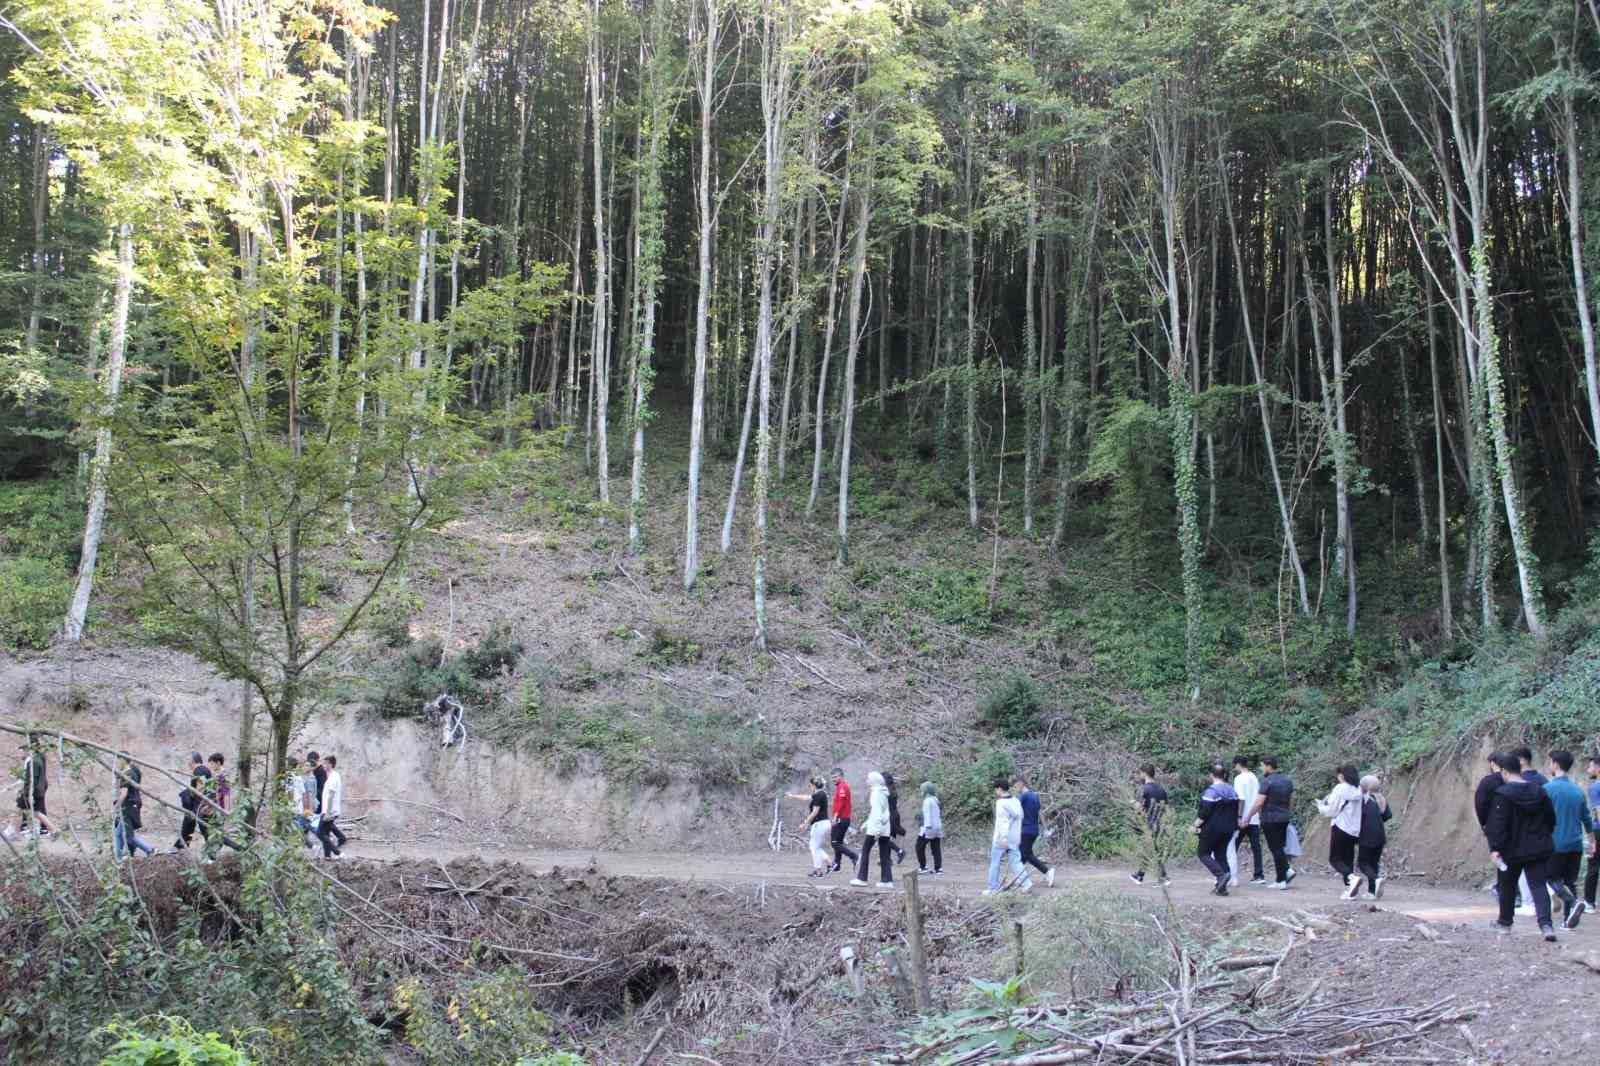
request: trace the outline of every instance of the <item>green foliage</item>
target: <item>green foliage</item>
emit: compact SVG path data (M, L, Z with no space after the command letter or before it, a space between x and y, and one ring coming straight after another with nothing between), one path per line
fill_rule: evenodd
M1012 672L993 680L979 703L979 722L1008 739L1022 739L1034 735L1043 725L1044 713L1043 701L1035 682L1025 674Z
M511 1066L525 1062L552 1062L552 1057L542 1053L548 1050L549 1021L535 1007L527 976L519 970L510 968L473 980L450 996L441 1010L427 987L410 977L394 990L396 1006L407 1015L405 1038L425 1066Z
M1038 987L1063 990L1069 998L1125 995L1164 987L1177 979L1171 946L1147 913L1129 905L1127 894L1087 886L1069 885L1040 901L1029 913L1026 951L1029 980Z
M700 645L664 626L658 626L652 632L648 648L642 653L646 661L658 666L676 666L687 665L700 661L703 650Z
M370 698L370 707L385 718L421 717L423 706L441 694L450 693L474 710L490 706L498 700L496 683L509 674L524 650L505 619L496 620L479 641L454 656L448 656L439 640L432 639L408 643L377 672L383 680Z
M49 646L55 632L60 628L72 590L72 577L51 562L34 558L0 558L0 645L43 650Z
M8 1008L0 1018L0 1041L27 1060L73 1063L98 1061L109 1037L136 1040L130 1048L154 1051L166 1039L174 1053L183 1047L180 1033L152 1034L144 1023L180 1003L195 1031L218 1034L257 1066L336 1066L377 1061L376 1030L367 1024L332 937L338 919L326 883L309 869L303 847L267 836L239 856L236 885L217 886L237 895L230 905L242 924L219 922L205 871L198 866L166 874L189 884L145 881L136 893L132 883L110 872L98 893L79 904L71 917L61 911L58 888L28 862L0 866L0 950L7 962L0 970L0 989Z
M130 1026L113 1023L106 1028L107 1034L117 1038L117 1042L98 1066L252 1066L251 1060L243 1053L227 1045L216 1032L198 1033L183 1018L161 1015L143 1026ZM156 1035L146 1035L153 1027Z
M934 783L939 795L944 818L955 823L980 824L987 822L993 810L994 798L992 783L997 776L1015 773L1016 761L1011 752L996 746L937 761L928 770L928 779Z

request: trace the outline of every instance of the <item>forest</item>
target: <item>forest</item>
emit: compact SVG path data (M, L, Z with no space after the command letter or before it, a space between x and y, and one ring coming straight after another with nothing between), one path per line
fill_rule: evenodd
M779 540L801 529L821 540L855 594L877 580L860 558L864 531L896 536L910 496L980 557L972 595L991 635L1006 568L1026 549L1042 588L1075 559L1092 559L1094 593L1117 603L1107 642L1141 643L1141 609L1173 603L1174 661L1152 667L1169 706L1233 704L1266 716L1238 665L1241 649L1284 666L1309 647L1323 656L1300 672L1343 695L1315 743L1381 688L1488 664L1515 642L1544 681L1554 659L1588 646L1591 672L1560 691L1595 695L1592 610L1600 591L1600 371L1596 348L1600 0L384 0L9 0L0 7L0 285L0 645L33 653L94 640L128 602L140 638L190 653L241 688L240 769L284 770L296 726L325 701L344 645L390 603L425 539L535 468L570 471L585 521L616 530L620 556L666 558L659 598L694 603L708 580L738 574L741 634L765 654L798 586ZM1592 733L1594 705L1562 709L1562 728Z

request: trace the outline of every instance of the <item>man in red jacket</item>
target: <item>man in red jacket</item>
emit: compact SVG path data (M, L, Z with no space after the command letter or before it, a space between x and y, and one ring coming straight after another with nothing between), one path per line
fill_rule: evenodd
M847 847L844 842L850 826L852 807L852 793L841 768L836 767L831 771L834 788L831 805L832 823L832 842L834 860L829 872L838 872L841 868L843 857L848 857L853 866L858 860L857 853Z

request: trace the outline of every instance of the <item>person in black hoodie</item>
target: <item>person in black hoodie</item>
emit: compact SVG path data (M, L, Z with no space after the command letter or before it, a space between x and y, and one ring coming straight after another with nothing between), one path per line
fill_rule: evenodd
M885 784L888 791L888 802L890 817L890 825L889 844L895 855L896 863L903 862L905 855L905 851L898 843L897 838L906 836L906 831L901 821L897 801L897 790L892 774L885 771L883 775Z
M1194 824L1194 830L1198 836L1197 855L1201 862L1216 879L1213 894L1226 897L1231 876L1226 860L1227 846L1236 831L1239 811L1237 794L1227 779L1227 769L1221 762L1211 765L1209 783L1202 794Z
M1488 772L1480 779L1475 788L1474 803L1475 811L1480 827L1486 829L1494 795L1504 782L1501 765L1498 763L1499 753L1495 752L1488 757Z
M1551 916L1550 898L1546 886L1546 865L1553 852L1554 807L1545 789L1524 780L1520 756L1513 753L1501 753L1494 759L1502 769L1503 785L1494 792L1485 832L1493 859L1499 871L1499 915L1493 926L1500 932L1509 931L1513 923L1518 880L1525 874L1541 931L1546 941L1554 942L1556 938ZM1557 894L1567 892L1564 885Z

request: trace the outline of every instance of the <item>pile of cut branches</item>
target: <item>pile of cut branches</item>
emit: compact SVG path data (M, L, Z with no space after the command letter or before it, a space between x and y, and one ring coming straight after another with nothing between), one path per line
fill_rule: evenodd
M949 1015L922 1029L914 1045L882 1060L900 1066L1058 1066L1079 1062L1124 1066L1137 1062L1183 1066L1243 1064L1282 1066L1356 1060L1366 1063L1453 1063L1461 1061L1461 1049L1436 1042L1429 1034L1470 1020L1478 1009L1447 995L1423 1007L1396 1005L1376 995L1353 997L1326 992L1318 979L1296 997L1286 995L1280 972L1297 941L1292 938L1281 952L1197 961L1185 950L1176 951L1177 972L1173 986L1118 1002L1059 1001L1019 1004L997 994L994 1006Z

